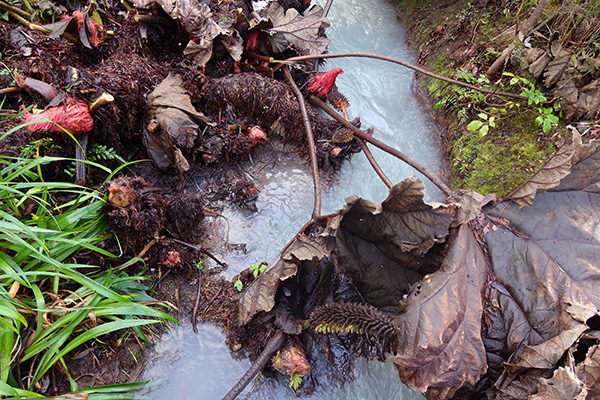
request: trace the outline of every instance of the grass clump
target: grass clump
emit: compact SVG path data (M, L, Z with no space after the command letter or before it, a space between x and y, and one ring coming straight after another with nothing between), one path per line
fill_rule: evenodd
M0 395L15 399L23 396L44 397L39 394L41 380L52 368L57 367L66 375L72 392L79 392L80 388L70 376L65 361L65 356L83 343L96 340L105 334L131 328L145 341L141 327L174 319L165 313L151 306L152 299L143 292L147 287L139 282L145 278L139 275L129 276L117 268L113 270L82 263L78 260L78 253L84 251L107 258L115 256L102 248L108 224L102 210L104 206L103 195L97 191L67 182L45 182L42 173L42 166L66 159L53 157L22 158L0 155L0 349ZM106 398L107 394L132 389L132 385L119 386L114 385L96 390L87 390L84 397ZM102 169L111 177L112 172L100 164L89 164ZM21 127L20 126L0 136L0 140Z

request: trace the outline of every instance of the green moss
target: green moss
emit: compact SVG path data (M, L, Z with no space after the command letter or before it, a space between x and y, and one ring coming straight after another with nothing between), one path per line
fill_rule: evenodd
M481 139L478 135L454 133L456 139L452 146L450 166L451 164L452 185L454 189L459 189L475 190L483 194L495 193L501 197L506 196L524 182L545 163L555 150L554 146L550 140L546 140L541 136L541 129L534 124L535 112L525 112L512 118L504 120L489 134Z

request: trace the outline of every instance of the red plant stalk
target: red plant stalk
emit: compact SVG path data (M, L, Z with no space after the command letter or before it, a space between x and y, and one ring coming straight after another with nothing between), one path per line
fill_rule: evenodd
M41 122L28 125L27 128L30 132L44 131L57 132L63 132L62 128L75 135L91 131L94 125L87 103L77 100L67 100L66 103L49 109L39 114L32 114L23 107L25 113L23 117L24 122L30 122L47 119L53 122Z
M328 93L331 91L335 83L336 77L344 71L340 68L338 68L322 73L317 74L310 82L307 88L308 92L316 95L322 98L326 98Z

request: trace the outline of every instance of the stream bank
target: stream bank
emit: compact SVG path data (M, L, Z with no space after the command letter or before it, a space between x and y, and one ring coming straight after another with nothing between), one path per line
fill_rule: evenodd
M501 197L507 196L543 166L564 140L557 130L567 124L578 125L585 140L597 137L599 113L598 109L600 94L596 88L600 76L598 46L600 38L597 26L597 6L593 2L548 4L527 34L514 44L516 26L522 27L535 8L535 4L516 1L450 1L430 0L423 2L408 0L395 0L406 22L413 45L419 50L418 62L430 71L484 87L494 82L501 89L517 92L534 87L545 99L529 105L527 99L517 106L499 97L484 97L429 77L420 76L417 85L435 108L439 123L445 127L444 146L449 162L452 189L476 190L483 194L495 193ZM515 48L497 73L488 79L485 72L513 44ZM495 119L483 136L481 131L467 129L470 123L477 120L487 126L487 117ZM536 119L545 119L550 113L561 120L558 124L548 124L547 131ZM513 75L524 78L521 82L512 84Z

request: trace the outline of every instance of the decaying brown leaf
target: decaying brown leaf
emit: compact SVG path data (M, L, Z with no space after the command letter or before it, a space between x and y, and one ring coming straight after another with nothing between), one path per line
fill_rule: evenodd
M287 246L273 266L261 275L241 294L237 300L238 309L240 321L244 323L248 322L255 314L261 311L270 311L275 304L275 296L280 282L296 274L298 269L298 265L301 261L308 260L315 258L320 259L327 256L330 253L318 242L309 238L303 234L298 234Z
M187 161L181 152L181 148L188 149L193 146L200 132L199 122L204 125L208 123L207 118L193 107L189 96L182 87L182 78L171 74L160 83L148 97L145 128L143 132L144 144L149 154L159 169L167 170L174 165L179 171L186 171L189 167Z
M470 228L466 224L461 226L450 241L448 253L439 270L417 283L402 304L406 311L396 319L400 329L396 351L397 355L390 358L398 365L401 379L412 389L421 392L428 391L428 398L437 399L444 399L452 396L456 390L466 384L475 384L479 378L486 370L486 352L481 338L482 294L487 269L484 256Z
M273 2L268 10L268 17L273 25L269 30L272 34L272 48L274 52L280 53L289 48L295 50L299 55L320 54L324 52L331 41L326 37L324 31L330 24L327 18L322 16L323 9L319 6L313 6L305 16L299 14L297 10L291 8L286 11L279 3Z
M559 367L555 372L551 379L540 378L540 384L538 389L538 393L529 397L529 400L564 400L568 399L579 400L585 400L587 395L587 391L584 385L570 368Z

